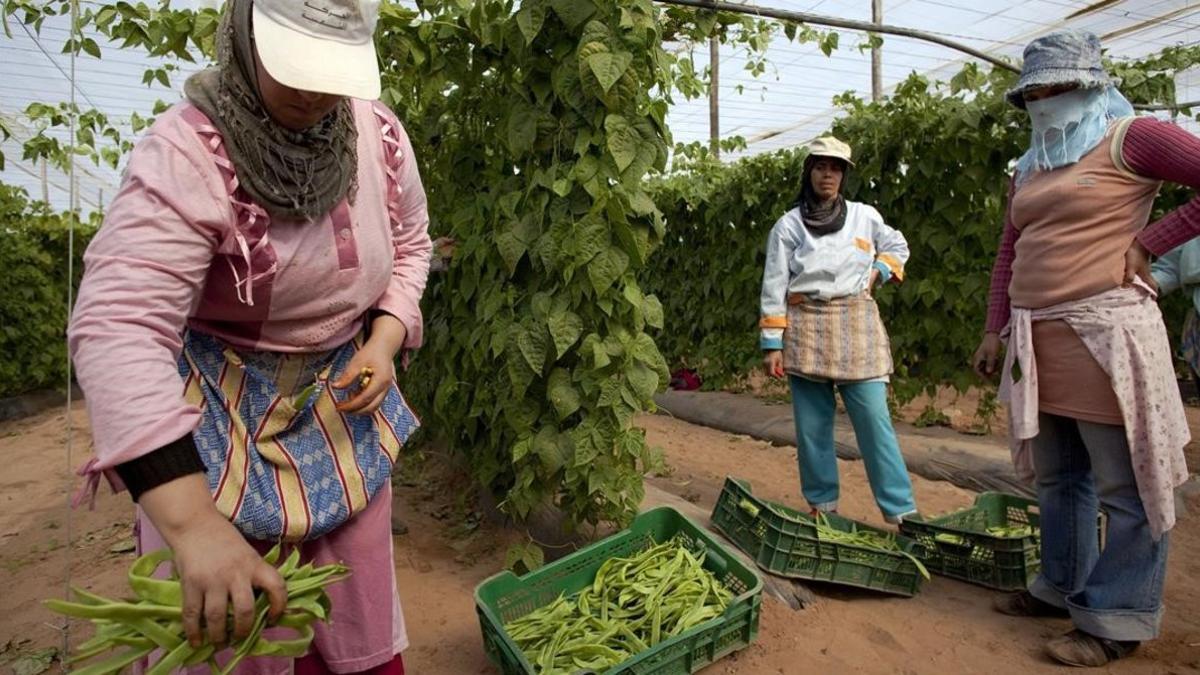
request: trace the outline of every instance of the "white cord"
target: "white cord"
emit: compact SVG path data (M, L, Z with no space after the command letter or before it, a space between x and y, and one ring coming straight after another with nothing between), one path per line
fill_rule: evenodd
M68 157L68 183L70 215L68 221L67 301L66 316L69 327L73 304L75 218L79 217L79 196L76 182L74 145L76 141L77 106L76 97L76 59L82 37L79 25L79 11L78 0L71 0L70 11L72 48L70 52L70 135L71 151ZM71 593L73 558L73 525L71 497L74 480L73 441L73 402L72 365L68 346L66 364L66 465L67 475L65 532L66 550L65 597L69 598ZM70 649L70 619L64 616L61 630L62 642L60 657L60 666L63 673L68 673L67 660Z

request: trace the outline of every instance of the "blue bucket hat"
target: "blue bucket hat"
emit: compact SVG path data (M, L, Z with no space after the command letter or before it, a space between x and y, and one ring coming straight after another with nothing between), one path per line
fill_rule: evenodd
M1025 109L1024 93L1041 87L1064 84L1076 84L1085 89L1100 88L1116 84L1115 80L1109 76L1103 65L1100 39L1091 32L1076 30L1061 30L1035 39L1024 49L1024 62L1019 82L1006 95L1008 101L1017 108Z

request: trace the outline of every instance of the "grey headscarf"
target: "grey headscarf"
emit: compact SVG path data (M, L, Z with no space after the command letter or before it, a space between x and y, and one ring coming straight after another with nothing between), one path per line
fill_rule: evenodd
M220 132L240 185L252 199L273 217L288 220L311 220L327 214L344 197L353 199L357 186L356 129L349 100L342 101L332 112L311 128L301 131L287 130L272 119L263 105L257 79L252 31L252 0L229 0L216 37L217 65L194 74L185 83L185 95L207 115Z
M827 202L822 200L817 194L812 184L812 172L818 160L825 157L810 154L803 163L803 176L801 193L793 204L793 208L800 208L803 225L815 236L822 236L840 231L845 224L847 213L846 201L839 186L839 193L836 198ZM838 158L844 168L844 173L848 168L846 162Z

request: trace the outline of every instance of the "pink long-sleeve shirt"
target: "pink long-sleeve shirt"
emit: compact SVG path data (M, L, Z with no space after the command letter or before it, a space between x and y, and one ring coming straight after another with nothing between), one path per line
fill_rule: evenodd
M313 222L269 221L263 209L245 201L216 131L191 103L180 103L159 117L131 155L120 189L85 256L85 272L69 330L69 344L81 387L86 393L96 456L88 468L94 474L103 470L118 486L112 467L145 455L194 431L201 411L185 402L177 364L185 327L207 332L238 349L302 353L328 350L347 342L362 328L363 313L376 308L397 317L407 327L407 350L422 343L422 319L419 302L426 283L431 249L425 195L407 134L392 113L378 103L353 101L357 129L358 183L356 195Z
M1139 118L1130 125L1121 146L1122 158L1127 166L1141 176L1167 181L1200 189L1200 139L1178 126L1152 118ZM1011 209L1013 191L1010 186L1008 211L999 249L992 274L986 330L999 333L1008 322L1010 314L1009 289L1016 246L1020 233L1013 224ZM1141 230L1137 238L1151 253L1161 256L1177 246L1200 235L1200 196Z

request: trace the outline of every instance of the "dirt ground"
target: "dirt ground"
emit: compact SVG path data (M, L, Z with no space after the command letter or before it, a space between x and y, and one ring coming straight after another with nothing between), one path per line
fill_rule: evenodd
M899 599L817 585L818 604L798 613L769 598L764 600L759 640L748 649L705 670L705 674L876 673L1058 673L1041 655L1042 643L1069 628L1064 621L1021 621L994 614L989 608L992 592L936 576L915 599ZM67 518L67 492L77 486L72 470L85 456L89 445L82 406L72 413L76 428L74 458L69 464L64 454L65 420L61 411L0 425L0 456L6 465L0 479L0 672L35 675L62 642L59 620L41 607L41 600L64 594L68 565L73 584L103 594L120 595L125 583L122 573L132 560L131 509L127 496L102 493L94 510L76 510ZM497 673L484 656L471 590L501 567L506 546L520 536L481 521L467 503L465 486L401 476L395 497L411 532L395 538L398 577L412 645L405 655L408 672L418 675L460 675ZM710 508L727 473L748 479L764 498L800 504L794 451L657 416L641 418L651 444L664 448L671 472L651 480L660 487ZM1200 499L1191 499L1188 514L1173 534L1164 635L1135 656L1102 672L1143 674L1200 673L1200 550ZM842 462L842 513L879 523L860 462ZM918 479L914 481L921 510L934 514L969 504L974 495L949 484ZM86 637L87 627L73 623L70 633L73 644ZM426 457L426 465L439 465L439 457Z
M991 391L976 387L961 393L951 387L942 387L935 394L918 396L895 411L897 419L903 423L929 429L943 428L957 432L961 436L982 436L993 440L1005 436L1008 426L1005 411ZM753 372L732 387L731 391L753 395L763 400L783 404L789 401L787 384L767 378L758 372ZM1187 394L1185 412L1194 438L1185 448L1189 468L1200 467L1200 400L1187 400L1191 396Z

